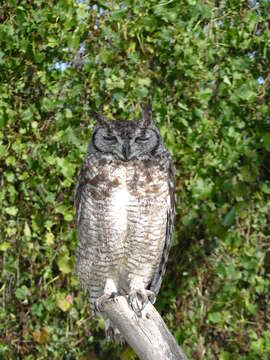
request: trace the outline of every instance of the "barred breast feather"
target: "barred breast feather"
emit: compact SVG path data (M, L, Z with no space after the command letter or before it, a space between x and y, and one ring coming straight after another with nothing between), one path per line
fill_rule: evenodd
M138 160L127 162L109 158L98 161L93 154L88 154L81 169L76 190L75 201L77 217L78 237L78 245L75 256L75 270L82 285L90 290L90 303L93 311L95 301L103 294L106 278L112 279L120 293L127 294L130 290L130 279L139 278L143 279L144 287L158 294L167 261L170 246L175 208L175 199L173 183L174 172L170 159L167 155L158 159L144 161Z

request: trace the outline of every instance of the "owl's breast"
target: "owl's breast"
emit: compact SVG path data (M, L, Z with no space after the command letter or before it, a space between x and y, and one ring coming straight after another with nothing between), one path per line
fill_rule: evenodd
M159 163L156 161L141 162L137 161L128 172L127 177L128 187L131 198L133 196L142 201L157 203L157 204L167 199L168 195L168 174L164 168L163 164Z
M99 168L96 182L91 194L92 200L96 202L97 206L94 207L99 210L97 210L94 215L96 222L100 228L104 239L103 243L106 244L107 252L112 269L115 269L118 273L120 264L124 261L124 249L127 237L128 237L128 212L131 196L127 184L127 167L120 163L115 162L111 162Z
M120 279L121 287L127 290L130 277L136 274L143 276L146 287L149 283L158 267L161 260L166 234L167 215L169 207L168 201L169 197L168 174L166 167L162 168L161 163L146 163L138 161L130 162L113 161L105 163L100 163L95 166L89 167L83 178L85 182L81 182L82 196L85 205L81 211L80 232L79 236L82 249L87 256L87 264L91 264L91 272L99 272L106 265L111 276Z
M125 234L127 230L128 208L130 196L127 186L126 177L126 170L123 166L123 168L119 168L112 171L111 175L113 179L113 183L118 185L111 188L108 194L108 206L107 204L108 215L110 219L111 226L113 229L117 229L117 233L122 232L120 233Z

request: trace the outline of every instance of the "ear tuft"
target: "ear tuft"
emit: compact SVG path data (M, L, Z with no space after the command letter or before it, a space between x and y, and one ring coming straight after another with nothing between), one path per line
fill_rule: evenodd
M90 115L101 125L108 127L110 127L110 125L111 125L109 120L103 115L96 113L98 112L92 111L91 111Z
M145 127L149 126L153 121L152 116L152 104L150 99L149 98L145 107L143 117L140 123L141 123L142 126Z

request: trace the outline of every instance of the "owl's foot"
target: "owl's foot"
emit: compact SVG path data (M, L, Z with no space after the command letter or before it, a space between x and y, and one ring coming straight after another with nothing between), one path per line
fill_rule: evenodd
M106 330L106 324L105 327L106 337L107 341L116 341L119 345L123 345L125 343L125 339L124 338L121 334L118 328L114 328L113 326L109 326Z
M95 309L97 312L101 312L103 311L103 307L106 302L112 299L114 300L117 296L117 293L115 292L113 292L109 294L106 293L99 297L95 302Z
M128 295L128 303L132 309L136 314L139 317L141 317L142 310L144 309L148 302L149 301L153 304L155 303L156 297L154 293L152 291L144 289L140 289L138 290L131 290L129 294Z

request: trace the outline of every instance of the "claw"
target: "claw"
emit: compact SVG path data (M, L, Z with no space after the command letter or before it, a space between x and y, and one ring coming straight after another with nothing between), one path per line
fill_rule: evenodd
M111 341L113 340L114 332L114 331L112 327L108 327L110 328L106 329L106 337L107 341Z
M140 289L138 290L133 290L129 293L128 298L128 302L133 311L137 314L138 317L141 317L142 313L142 311L145 307L149 301L153 304L154 303L156 298L154 293L152 291L144 289Z
M116 328L114 331L114 338L116 342L120 345L124 345L125 343L125 338L121 335L120 331Z
M97 312L102 312L102 309L105 303L110 300L112 299L114 302L117 295L117 293L115 292L110 293L112 294L104 294L95 301L95 308Z
M154 304L156 300L156 296L155 293L149 290L146 290L148 298L152 305L153 304Z
M115 302L116 297L118 296L117 292L112 292L111 296L111 300L112 298Z
M111 341L115 340L119 345L123 345L125 343L125 339L124 338L121 334L118 328L116 328L113 324L110 319L105 318L104 321L106 337L107 341Z

